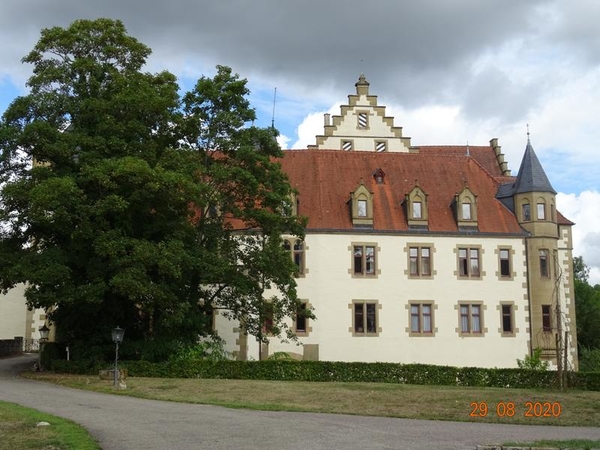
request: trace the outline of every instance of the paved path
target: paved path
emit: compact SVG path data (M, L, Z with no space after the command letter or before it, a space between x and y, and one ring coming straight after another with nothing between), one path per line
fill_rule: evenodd
M600 439L600 428L581 427L528 426L430 421L306 413L266 412L147 400L78 390L19 378L19 371L32 365L34 360L30 355L0 360L0 400L12 402L73 420L87 428L105 450L239 450L277 450L398 449L408 450L419 449L474 449L477 444L504 442L508 440L518 440L578 438Z

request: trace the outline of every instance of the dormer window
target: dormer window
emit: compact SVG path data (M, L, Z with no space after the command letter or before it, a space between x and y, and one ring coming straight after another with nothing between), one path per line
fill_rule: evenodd
M419 186L417 181L415 181L415 186L409 193L405 195L405 210L407 217L409 227L428 227L428 217L427 198L428 194Z
M380 168L379 168L374 171L373 176L377 184L382 184L384 183L385 175L384 171Z
M360 183L355 191L351 193L351 213L353 225L373 225L373 195L365 186L362 179Z
M477 196L470 190L466 184L461 192L455 195L454 206L458 227L477 227L477 209L476 200Z

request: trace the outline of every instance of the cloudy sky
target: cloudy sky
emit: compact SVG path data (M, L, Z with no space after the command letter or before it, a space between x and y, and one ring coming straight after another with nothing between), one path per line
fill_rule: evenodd
M23 94L31 68L19 62L38 40L41 28L69 25L74 19L106 17L122 20L130 33L153 49L147 71L169 70L177 75L183 88L190 88L201 75L213 76L216 64L227 65L249 81L260 127L271 124L275 86L277 90L275 124L282 134L280 143L287 148L302 148L314 142L314 136L322 131L323 112L339 113L339 105L346 102L360 73L364 71L374 93L414 145L459 144L486 145L493 136L498 138L511 168L516 174L526 143L526 124L530 126L532 143L558 194L558 209L574 222L574 251L592 268L591 283L600 283L600 137L600 26L600 2L587 0L554 1L536 0L374 0L369 2L354 0L150 0L143 2L132 0L0 0L0 114L15 96Z

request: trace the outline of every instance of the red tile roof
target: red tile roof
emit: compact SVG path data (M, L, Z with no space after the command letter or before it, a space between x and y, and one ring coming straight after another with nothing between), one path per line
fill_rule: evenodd
M502 172L493 149L489 146L468 146L468 151L471 157L478 161L492 176L501 176ZM463 156L467 154L467 146L451 146L426 146L414 147L419 149L420 154L439 154L448 155Z
M519 225L514 215L495 197L499 182L493 177L500 175L499 170L494 173L490 158L484 155L483 149L493 156L493 150L489 147L470 147L471 157L467 156L456 147L421 147L421 153L384 153L332 150L307 150L285 151L281 162L283 170L288 174L292 186L299 191L299 204L298 213L309 218L307 229L352 230L353 226L348 201L363 178L365 186L373 193L374 230L387 231L408 231L408 222L401 202L417 183L428 194L429 232L457 232L458 228L451 206L455 194L461 191L466 184L477 197L478 230L483 233L505 233L522 235L524 231ZM380 167L386 173L384 184L378 185L373 177L373 172Z

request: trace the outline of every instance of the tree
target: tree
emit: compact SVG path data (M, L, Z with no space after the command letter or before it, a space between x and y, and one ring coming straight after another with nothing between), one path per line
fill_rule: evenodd
M240 322L243 331L256 337L259 342L268 342L268 335L293 337L284 319L294 315L299 308L294 279L291 275L297 270L289 254L283 247L282 233L302 237L306 219L292 215L291 188L276 159L283 156L275 140L276 130L244 127L244 122L255 121L255 114L245 97L248 93L246 80L242 80L227 67L217 66L217 73L213 79L202 77L193 90L184 96L184 124L187 147L197 152L204 164L203 175L207 187L196 226L200 247L208 256L201 259L209 264L197 272L202 274L200 295L206 305L225 310L228 317ZM314 317L309 310L306 317Z
M600 284L593 287L587 282L589 269L585 264L582 257L574 257L575 287L575 298L576 310L578 343L579 347L590 349L600 349L600 329L598 325L600 322Z
M582 257L578 256L573 258L573 266L574 276L575 280L587 283L588 282L590 269L584 262Z
M66 29L57 27L43 30L39 42L22 61L33 64L33 75L28 82L31 92L14 100L0 121L1 236L0 251L4 263L0 270L1 289L6 290L18 283L27 282L26 296L29 306L45 308L64 340L89 346L107 340L114 325L126 327L129 342L138 340L193 342L207 331L207 311L214 307L227 308L231 316L253 323L256 310L241 299L262 305L266 300L254 296L258 282L256 272L260 266L262 287L274 286L280 292L273 301L286 317L294 313L297 304L292 262L278 245L283 231L301 236L303 220L282 214L280 207L292 191L275 158L281 155L272 131L245 126L255 116L246 99L246 81L231 75L231 69L220 67L214 79L203 77L182 105L175 77L167 72L152 74L141 71L150 49L127 34L122 22L101 19L93 21L79 20ZM262 245L239 246L247 241L246 229L261 237ZM278 264L258 266L262 260Z

